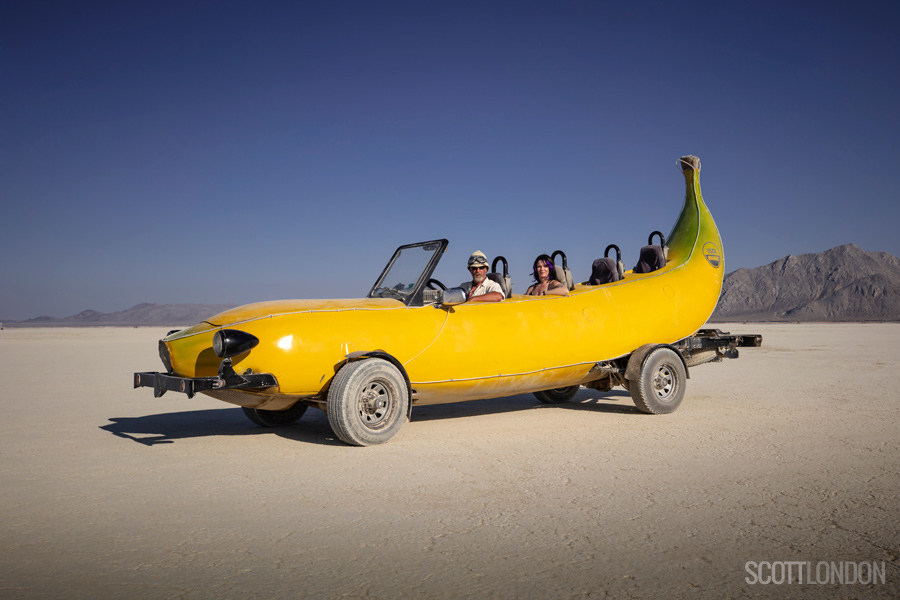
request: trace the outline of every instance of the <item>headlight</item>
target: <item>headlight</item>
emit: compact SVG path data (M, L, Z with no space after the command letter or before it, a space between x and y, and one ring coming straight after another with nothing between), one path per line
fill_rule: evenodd
M216 355L221 358L229 358L248 351L258 345L260 339L250 334L239 330L229 329L223 329L216 332L213 339L213 349Z
M168 348L163 340L160 340L158 344L158 350L160 358L166 368L166 372L170 374L174 373Z

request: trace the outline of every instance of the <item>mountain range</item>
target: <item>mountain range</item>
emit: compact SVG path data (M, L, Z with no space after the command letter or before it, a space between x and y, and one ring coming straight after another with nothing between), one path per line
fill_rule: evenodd
M233 304L212 305L206 304L164 304L140 303L129 309L110 313L104 313L92 310L86 310L70 317L58 318L45 316L34 318L19 322L5 321L4 326L29 326L33 327L50 326L64 327L93 326L183 326L195 324L216 314L234 307Z
M823 322L846 321L900 321L900 259L888 253L864 251L852 243L815 254L791 255L764 266L751 269L740 269L726 275L718 304L711 321L812 321Z
M796 256L791 255L761 267L737 270L725 276L721 295L711 321L804 321L827 322L850 321L900 321L900 259L888 253L864 251L852 243L819 253ZM19 322L5 321L4 326L185 326L197 323L234 306L230 304L215 305L197 304L162 304L142 303L126 310L110 313L88 310L65 318L39 317Z

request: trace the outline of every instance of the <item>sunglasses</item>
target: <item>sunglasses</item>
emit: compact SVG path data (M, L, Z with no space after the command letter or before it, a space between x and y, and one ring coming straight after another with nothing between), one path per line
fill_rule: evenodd
M486 270L489 268L486 266L472 266L468 268L471 271Z

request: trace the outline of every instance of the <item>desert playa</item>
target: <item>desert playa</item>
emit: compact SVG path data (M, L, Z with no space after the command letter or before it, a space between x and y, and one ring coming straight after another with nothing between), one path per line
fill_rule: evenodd
M160 369L156 343L167 328L19 328L0 331L2 418L0 440L0 598L36 598L895 598L900 592L900 394L900 324L748 324L719 325L728 332L764 334L764 347L741 349L741 359L692 368L685 403L671 416L641 415L621 388L605 393L583 388L572 403L550 407L529 396L414 408L412 419L388 445L363 448L345 446L333 436L324 413L312 410L294 427L278 430L255 427L237 408L211 399L131 389L133 371ZM819 563L884 565L884 583L797 582L762 583L756 564Z

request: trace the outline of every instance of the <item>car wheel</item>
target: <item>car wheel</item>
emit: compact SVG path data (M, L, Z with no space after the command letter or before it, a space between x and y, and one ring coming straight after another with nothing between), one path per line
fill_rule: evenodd
M629 390L635 405L640 411L650 414L665 414L670 413L677 409L684 397L686 380L686 372L683 362L676 352L669 348L661 347L652 351L645 359L640 371L638 379L631 381Z
M338 438L351 445L364 446L380 444L388 441L398 433L406 418L410 400L406 381L398 369L388 361L372 358L346 364L335 376L328 391L327 404L327 413L330 425Z
M299 420L307 410L308 406L302 402L298 402L288 409L283 411L277 411L242 407L244 414L254 423L262 427L282 427L290 425Z
M547 404L556 404L570 401L576 394L581 386L576 385L572 386L552 389L534 392L534 396L540 401Z

